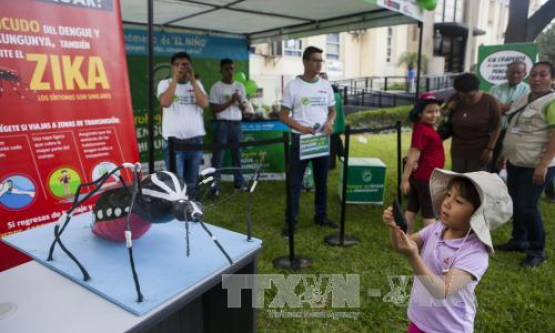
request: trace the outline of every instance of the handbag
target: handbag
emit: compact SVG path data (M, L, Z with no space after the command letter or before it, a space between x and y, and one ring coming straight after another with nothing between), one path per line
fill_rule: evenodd
M443 141L448 139L453 136L453 126L449 115L443 118L443 119L440 123L436 131L440 136Z

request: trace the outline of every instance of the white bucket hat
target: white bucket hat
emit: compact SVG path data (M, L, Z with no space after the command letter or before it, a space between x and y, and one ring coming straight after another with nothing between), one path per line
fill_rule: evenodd
M450 180L456 177L460 177L468 179L474 184L480 197L481 204L471 217L470 222L471 227L477 236L487 247L490 252L494 252L490 231L493 231L506 222L511 218L513 210L513 203L505 184L499 176L495 174L481 171L462 174L436 168L433 172L430 181L430 189L433 207L436 216L439 216L442 203L445 197Z

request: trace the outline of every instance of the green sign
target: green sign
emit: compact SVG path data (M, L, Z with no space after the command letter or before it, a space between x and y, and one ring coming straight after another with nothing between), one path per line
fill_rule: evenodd
M483 91L489 91L492 86L502 83L507 82L506 73L507 65L514 61L525 61L528 74L532 66L537 60L538 52L536 43L516 43L514 44L490 45L480 45L478 52L478 63L476 68L478 77L480 78L480 89Z
M300 160L312 159L317 157L328 156L330 148L329 145L329 135L322 133L316 134L306 134L300 136Z
M346 202L348 203L369 204L383 204L385 178L386 172L386 165L380 160L376 158L349 158L349 169L348 176ZM343 176L343 161L340 160L339 176L338 189L340 198L342 198Z

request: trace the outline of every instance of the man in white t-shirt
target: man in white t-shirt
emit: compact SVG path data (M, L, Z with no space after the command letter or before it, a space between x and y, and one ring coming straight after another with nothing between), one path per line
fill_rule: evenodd
M314 221L317 225L335 228L339 227L336 223L328 219L326 215L327 205L327 180L329 168L329 155L300 161L299 144L300 134L314 134L322 132L330 135L333 131L333 126L336 114L335 107L335 100L331 84L317 75L321 72L323 62L321 49L310 46L303 53L303 62L304 72L302 76L298 76L286 86L283 96L279 119L292 129L292 140L290 152L291 204L291 215L296 228L299 209L299 202L303 178L308 162L312 161L315 186L315 210ZM282 236L288 236L288 223L282 232ZM286 211L286 222L288 217L288 211Z
M208 106L208 99L201 83L196 79L190 55L184 52L178 52L172 56L171 61L172 77L159 82L157 92L160 103L163 108L162 127L162 135L164 139L164 157L167 169L169 169L169 152L167 139L173 137L187 143L202 144L205 133L203 115L203 108ZM187 185L187 193L188 197L194 197L197 184L200 165L202 161L202 151L180 151L175 153L176 163L176 173L184 179Z
M234 67L234 62L230 59L222 59L220 65L221 81L215 83L210 90L210 107L215 119L214 138L214 143L237 143L242 141L242 129L241 125L242 115L246 110L246 94L244 86L239 82L233 81ZM246 188L241 170L241 151L239 148L231 149L231 158L233 167L234 181L234 188L240 190L245 190ZM212 166L217 170L214 175L215 181L211 189L211 193L213 197L217 197L220 189L219 185L221 174L220 169L222 165L224 150L214 150L212 158Z

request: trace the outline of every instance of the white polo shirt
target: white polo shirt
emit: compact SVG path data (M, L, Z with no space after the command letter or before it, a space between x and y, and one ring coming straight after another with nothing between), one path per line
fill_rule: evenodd
M197 103L191 82L181 84L177 84L173 103L168 107L163 107L162 128L162 135L166 140L170 137L175 137L179 139L187 139L200 136L204 136L206 134L204 126L203 109ZM157 92L158 99L166 91L169 86L171 79L167 79L159 82ZM203 93L205 92L201 82L197 82Z
M240 103L244 103L246 94L244 86L240 83L235 81L230 84L227 84L221 81L215 83L212 87L210 91L210 97L209 99L210 103L220 105L225 103L231 100L232 93L238 92L241 97ZM242 118L242 112L239 108L238 103L235 103L223 111L216 114L215 117L216 119L223 120L240 121Z
M291 111L291 117L301 125L311 127L318 123L321 128L327 120L329 108L335 105L335 100L333 90L331 85L327 80L320 78L315 82L305 82L300 75L286 85L281 105L283 109ZM300 133L294 130L292 132Z

